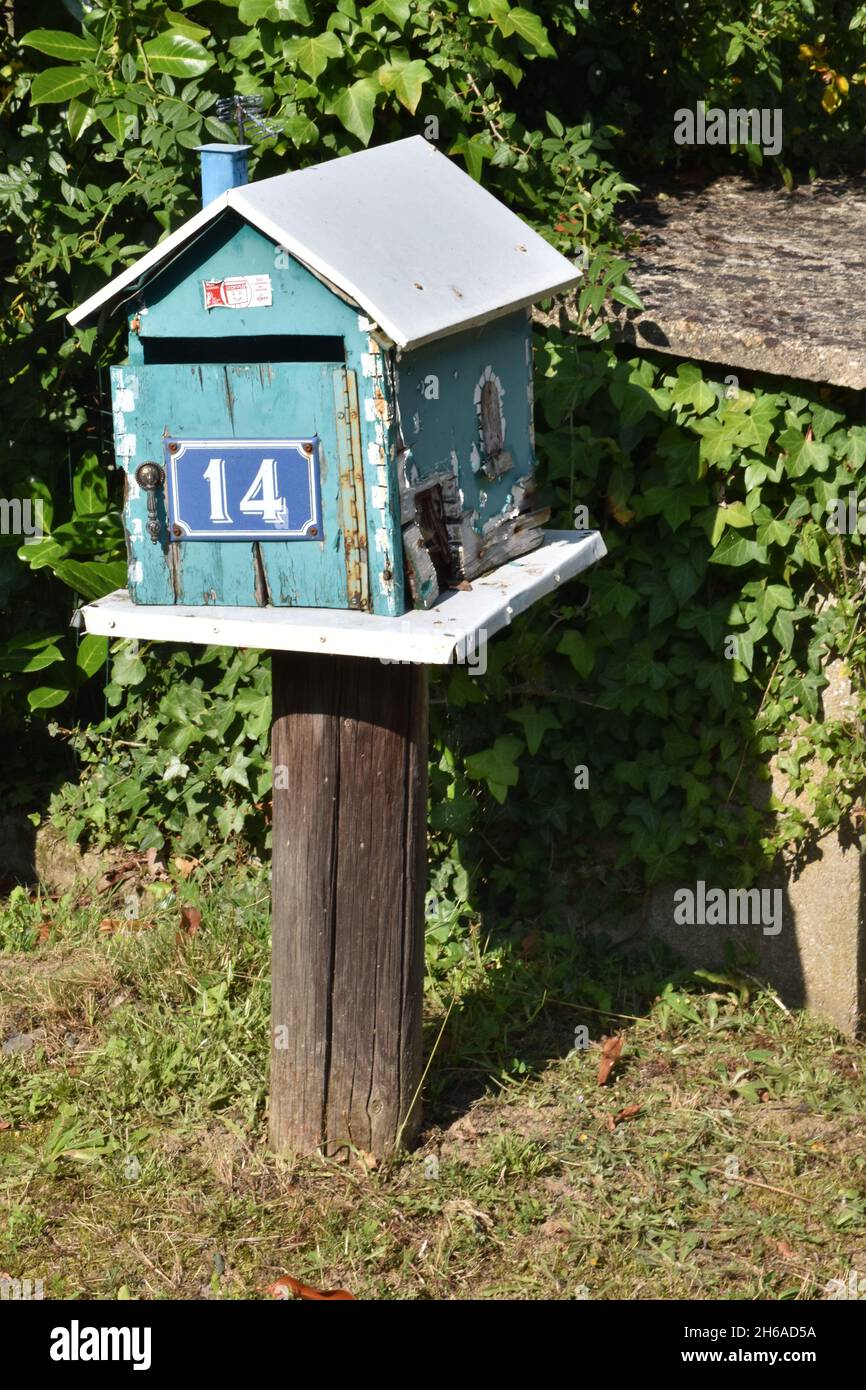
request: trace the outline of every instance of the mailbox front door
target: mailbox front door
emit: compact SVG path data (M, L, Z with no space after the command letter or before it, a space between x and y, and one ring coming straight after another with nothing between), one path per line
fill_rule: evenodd
M147 604L369 608L365 501L355 373L333 363L267 362L238 364L146 364L112 370L116 453L126 472L125 522L129 555L129 587L135 602ZM142 472L142 478L164 477L156 488L141 488L135 473L146 462L159 464L164 474Z

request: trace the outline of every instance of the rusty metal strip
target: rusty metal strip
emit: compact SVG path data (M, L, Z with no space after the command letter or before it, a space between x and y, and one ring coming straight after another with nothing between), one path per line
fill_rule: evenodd
M370 611L370 605L365 488L356 373L344 369L335 373L335 397L339 461L340 510L346 566L349 608Z

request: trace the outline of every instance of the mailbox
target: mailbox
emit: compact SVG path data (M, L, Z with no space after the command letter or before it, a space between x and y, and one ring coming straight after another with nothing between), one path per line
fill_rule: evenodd
M68 316L73 324L122 308L129 325L128 361L111 372L116 462L124 470L129 593L136 604L345 608L390 616L433 605L442 593L538 546L546 516L533 502L531 303L576 283L577 269L522 221L420 136L247 184L244 146L202 148L203 209Z

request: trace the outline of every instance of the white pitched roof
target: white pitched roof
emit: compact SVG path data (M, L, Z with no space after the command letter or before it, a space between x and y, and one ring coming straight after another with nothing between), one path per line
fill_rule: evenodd
M228 207L235 211L354 301L401 347L414 347L455 331L477 325L575 284L580 276L575 267L510 210L419 135L233 189L220 196L67 316L72 324L80 323L103 305L141 282Z

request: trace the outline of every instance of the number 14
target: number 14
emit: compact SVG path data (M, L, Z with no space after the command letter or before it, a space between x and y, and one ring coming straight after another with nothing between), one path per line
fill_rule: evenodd
M262 517L263 521L278 524L286 524L286 498L278 497L277 462L272 458L264 458L250 486L239 503L240 513ZM232 524L232 517L228 514L225 472L225 460L217 457L211 459L203 474L210 488L210 519L212 523Z

